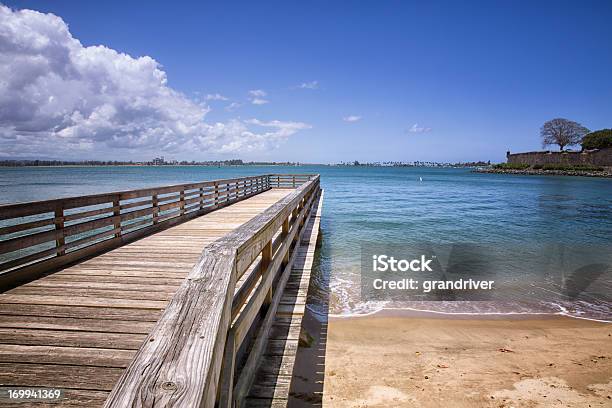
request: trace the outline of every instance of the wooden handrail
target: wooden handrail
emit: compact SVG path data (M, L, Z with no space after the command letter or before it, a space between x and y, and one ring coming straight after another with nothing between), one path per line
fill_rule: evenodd
M185 407L213 407L216 402L221 406L229 407L240 403L250 383L268 333L302 235L305 229L305 222L320 194L319 175L311 176L292 192L263 212L227 235L204 248L201 257L175 295L108 397L104 407L144 406ZM261 274L261 279L245 279L249 284L246 295L235 296L238 278L247 273ZM241 352L251 349L250 353L244 356L246 363L240 370L237 364ZM236 319L232 319L232 310L237 311ZM273 177L268 177L268 182L277 180ZM256 317L263 314L263 320Z
M0 291L33 279L51 270L126 243L201 215L275 187L286 188L285 182L272 186L270 174L175 185L23 203L0 205ZM305 182L313 176L296 175L298 181L296 187ZM292 175L283 175L279 180L284 180Z

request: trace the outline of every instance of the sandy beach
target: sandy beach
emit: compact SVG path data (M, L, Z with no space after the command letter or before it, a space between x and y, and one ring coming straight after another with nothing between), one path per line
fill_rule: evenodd
M325 349L325 371L323 395L323 405L329 407L568 407L612 407L612 324L561 317L539 318L452 318L442 315L418 315L409 317L388 314L353 318L331 318L328 324L327 342L321 342Z

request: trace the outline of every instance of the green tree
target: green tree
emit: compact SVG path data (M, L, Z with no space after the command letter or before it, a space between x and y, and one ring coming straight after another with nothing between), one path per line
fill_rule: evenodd
M582 149L599 149L612 147L612 129L602 129L587 134L582 141Z

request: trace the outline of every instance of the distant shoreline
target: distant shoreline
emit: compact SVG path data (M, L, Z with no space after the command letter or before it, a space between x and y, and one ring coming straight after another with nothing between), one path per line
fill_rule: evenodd
M290 164L252 164L230 165L222 165L188 164L164 165L131 164L119 164L115 165L101 164L67 164L63 165L0 165L0 169L3 168L85 168L108 167L149 167L156 168L179 167L200 167L221 168L244 167L288 167L311 166L318 166L323 164L302 164L298 165Z
M472 170L476 173L499 174L524 175L537 175L560 176L574 176L587 177L608 178L612 178L612 174L611 170L597 171L562 170L553 170L531 169L506 169L484 168Z
M441 168L446 169L450 168L463 169L476 169L480 167L476 165L448 165L444 164L432 165L358 165L336 164L310 163L301 163L297 164L287 163L282 163L270 164L266 163L250 164L227 164L221 165L199 164L169 164L161 165L139 164L80 164L34 165L30 164L26 165L9 165L0 163L0 169L5 168L83 168L106 167L152 167L156 168L179 167L199 167L222 168L255 167L296 167L317 166L347 168Z

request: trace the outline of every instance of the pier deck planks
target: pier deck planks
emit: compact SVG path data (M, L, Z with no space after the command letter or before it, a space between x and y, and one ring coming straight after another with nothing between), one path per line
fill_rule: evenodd
M195 264L205 246L243 224L291 192L289 189L273 189L160 232L0 294L0 386L37 386L65 388L67 400L54 406L102 406L109 392L131 360L176 290ZM41 403L24 404L19 402L18 407L37 406Z

